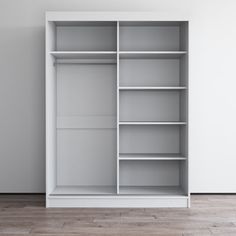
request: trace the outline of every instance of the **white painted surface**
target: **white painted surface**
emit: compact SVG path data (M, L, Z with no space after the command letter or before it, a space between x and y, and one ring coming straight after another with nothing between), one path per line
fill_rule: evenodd
M121 183L117 186L117 192L124 187L123 194L147 194L166 195L168 201L170 195L175 196L179 194L188 196L189 190L187 186L188 180L187 171L182 168L182 164L175 160L169 162L158 160L154 162L146 160L120 162L117 158L117 177L115 173L114 162L116 158L114 150L122 152L122 146L115 147L114 142L115 137L114 132L98 120L97 116L101 117L114 115L115 103L120 104L117 114L117 135L121 129L123 134L117 136L117 141L126 146L127 150L136 146L142 147L141 152L134 151L134 153L171 153L178 154L182 149L182 140L186 140L185 128L175 127L170 129L169 125L179 126L183 123L178 121L185 103L183 99L180 105L182 94L178 91L129 91L119 91L119 49L120 43L119 30L124 26L120 27L117 20L117 86L118 100L114 101L116 94L114 88L114 67L109 64L78 64L56 65L48 64L48 58L56 58L51 53L50 47L52 39L56 38L55 43L61 51L71 43L77 41L69 37L78 38L82 45L73 45L83 51L83 46L88 50L85 37L91 35L97 38L88 43L91 49L101 50L99 45L105 46L99 42L96 46L96 41L105 40L104 31L108 36L108 29L104 29L109 22L103 23L101 27L95 22L96 28L90 21L92 16L96 22L102 21L108 15L104 13L95 13L99 16L95 20L92 12L88 12L86 17L80 12L71 14L67 12L53 13L48 12L45 19L58 20L64 19L60 23L55 22L56 28L62 28L57 25L66 25L62 30L51 31L55 35L51 40L48 25L53 24L46 20L46 57L47 61L46 72L55 69L55 74L46 74L46 89L51 89L51 95L46 97L47 112L46 117L47 135L51 140L46 143L47 153L46 158L47 174L47 183L51 183L52 174L56 171L56 183L53 190L47 191L47 204L50 196L60 195L67 196L74 194L111 194L110 188L106 186L114 186L114 178ZM148 35L148 40L141 38L136 46L150 50L155 47L166 48L164 37L170 37L169 32L177 41L178 49L180 49L180 42L187 40L179 37L180 32L185 32L186 23L169 22L174 25L174 36L172 26L168 28L171 32L167 31L166 22L154 24L140 23L134 22L130 33L122 32L129 50L129 40L133 41L132 37L144 33ZM126 17L126 21L140 15L139 21L150 19L157 21L165 21L167 18L159 18L155 15L146 13L146 17L143 13L114 13L110 21ZM171 86L180 85L180 79L185 78L185 68L180 70L181 61L171 59L168 66L173 78L178 81ZM61 129L57 129L56 155L48 155L53 147L51 137L55 133L56 125L62 119ZM158 78L156 83L163 79L161 75L166 74L169 78L166 67L159 66L159 70L155 73ZM53 108L48 112L48 107L54 100L49 96L56 97L57 109ZM146 125L166 125L157 129L157 127L149 129ZM164 52L148 51L145 56L154 53L160 55ZM177 43L167 39L168 48ZM50 80L55 80L57 89L51 87ZM145 76L138 75L141 82L145 85ZM78 21L82 14L86 27ZM153 31L157 40L161 40L157 45L152 37ZM183 120L187 121L185 109L183 109ZM96 27L104 33L102 39ZM156 37L156 30L164 35ZM149 69L145 74L155 69L149 65ZM73 35L71 31L69 23L73 25ZM118 198L113 192L114 201ZM55 114L51 115L51 112L56 113L57 119L55 119ZM187 46L182 42L181 49L184 44L187 51ZM167 51L168 57L173 54ZM64 116L71 118L60 119ZM150 106L154 109L145 109ZM128 72L133 69L128 67ZM143 56L143 53L135 55ZM126 122L118 122L122 119ZM134 137L128 137L133 133ZM169 152L165 152L164 146ZM51 160L55 162L51 166ZM167 201L165 207L169 206ZM62 202L58 207L63 206ZM147 49L145 43L149 45ZM124 73L124 77L129 76ZM183 85L187 86L186 81ZM69 27L68 31L65 27Z
M136 196L138 197L130 196L123 196L118 196L62 196L49 196L47 203L47 207L57 207L59 206L65 208L75 207L86 208L102 208L106 207L115 208L128 208L132 207L137 208L148 208L159 207L157 208L166 207L189 207L189 201L187 197L183 196L171 196L167 197L157 196Z
M116 87L117 91L116 92L116 143L117 141L116 150L116 157L117 161L116 168L117 173L116 178L116 193L119 194L119 181L120 177L119 162L119 157L120 143L119 139L120 133L119 118L120 114L119 113L120 110L119 105L120 98L119 97L120 76L120 59L119 54L120 46L119 37L120 39L119 32L120 28L119 21L117 21L117 71L116 76L117 82Z
M134 91L139 90L182 90L187 88L185 87L174 86L172 87L156 87L152 86L154 87L141 86L133 87L121 86L120 85L119 90L136 90Z
M20 1L8 0L1 0L0 5L0 29L1 33L0 42L1 55L0 60L1 73L0 88L0 105L1 109L0 136L0 192L45 192L45 169L44 164L45 160L44 103L44 11L49 10L113 11L159 11L161 16L186 18L190 20L190 117L190 175L191 179L190 192L236 192L236 152L235 145L236 123L236 95L235 91L236 81L235 59L236 51L236 13L236 0L201 0L197 1L191 0L150 0L146 1L136 0L119 0L115 1L103 0L99 1L91 0L41 0L36 1L24 0Z

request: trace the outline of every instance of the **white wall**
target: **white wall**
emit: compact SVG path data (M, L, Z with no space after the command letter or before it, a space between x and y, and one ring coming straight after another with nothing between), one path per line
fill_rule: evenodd
M114 0L23 0L0 0L0 110L1 114L0 131L0 192L44 192L45 188L44 131L45 127L44 114L44 14L46 10L100 11L156 11L163 15L182 17L190 19L190 124L191 192L236 192L236 91L236 6L236 0Z

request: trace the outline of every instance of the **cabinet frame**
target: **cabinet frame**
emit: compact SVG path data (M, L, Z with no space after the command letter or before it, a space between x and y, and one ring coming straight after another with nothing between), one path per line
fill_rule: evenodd
M64 12L46 12L46 80L45 84L46 94L46 207L190 207L189 176L188 132L189 127L188 116L188 62L189 58L188 41L188 35L189 21L186 19L172 18L161 17L158 13L140 12ZM87 193L81 194L74 188L67 189L57 188L57 171L56 167L57 159L57 133L58 125L64 125L65 121L57 119L57 78L55 64L69 64L78 63L85 64L91 62L94 64L116 64L117 69L116 74L116 117L107 118L96 123L95 126L103 125L103 129L108 122L108 128L116 128L116 186L111 186L111 188L90 188L91 194ZM125 186L125 194L120 192L120 188L124 189L120 184L120 164L125 165L126 162L142 162L164 161L179 163L179 171L185 173L178 176L185 187L184 194L179 194L179 190L169 189L170 194L151 194L146 194L147 187L143 193L132 189L129 194L129 189ZM173 121L130 121L120 120L120 98L122 91L136 93L152 91L153 92L163 91L168 93L168 91L174 91L186 94L180 98L182 105L179 120ZM141 126L180 127L179 136L184 135L184 138L178 138L182 140L179 153L144 153L120 153L120 127L128 127L132 127ZM104 22L104 24L112 24L116 29L116 49L97 51L83 51L73 50L57 51L56 42L56 36L57 26L75 26L85 23L89 25L95 22ZM148 60L169 59L180 59L180 79L184 79L177 85L144 85L140 86L120 84L120 60L138 60L139 58ZM121 50L123 47L120 41L120 31L121 27L138 27L139 25L148 26L154 26L166 27L170 26L179 27L179 50L141 50ZM165 191L157 186L156 190L161 192ZM76 120L75 125L80 121Z

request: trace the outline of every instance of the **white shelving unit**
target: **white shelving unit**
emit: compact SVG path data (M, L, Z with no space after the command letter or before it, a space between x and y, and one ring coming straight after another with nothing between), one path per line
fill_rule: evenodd
M180 20L160 20L155 13L113 13L48 12L46 18L46 183L46 199L47 207L188 207L190 203L188 172L189 159L188 154L188 21Z

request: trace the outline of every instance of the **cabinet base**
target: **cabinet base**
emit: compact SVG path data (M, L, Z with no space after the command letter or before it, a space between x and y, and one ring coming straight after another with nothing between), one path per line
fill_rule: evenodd
M185 208L190 207L190 198L187 196L167 196L163 197L157 196L48 196L46 203L46 207L50 208L51 207L74 208L157 208L174 207L178 207Z

